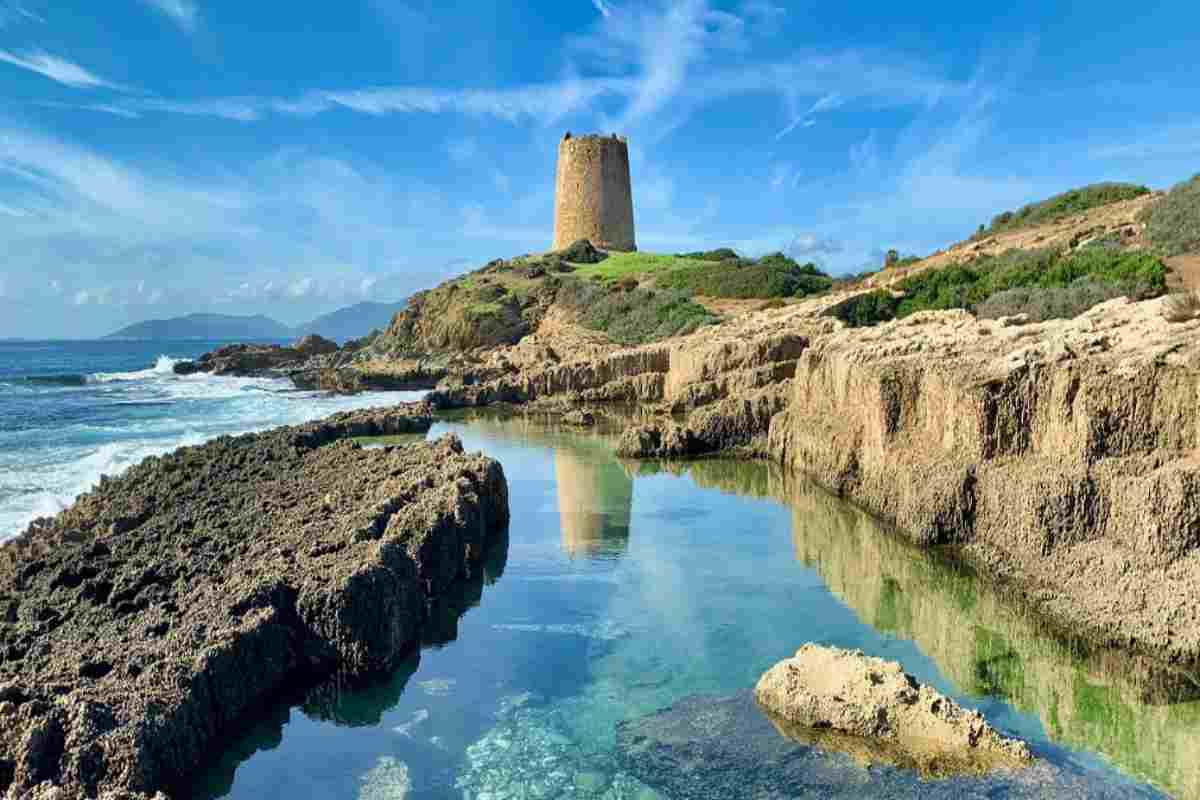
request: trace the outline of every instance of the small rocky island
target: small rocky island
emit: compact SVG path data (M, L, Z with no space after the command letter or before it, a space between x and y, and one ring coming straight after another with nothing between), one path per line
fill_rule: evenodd
M226 437L147 461L100 485L55 518L39 520L0 552L0 791L10 798L145 797L178 788L252 712L284 690L335 674L346 681L388 671L420 644L431 605L480 566L485 550L508 527L508 489L502 467L493 459L467 454L453 435L433 442L367 451L348 438L426 432L432 421L425 406L410 405L341 414L316 423L237 437Z

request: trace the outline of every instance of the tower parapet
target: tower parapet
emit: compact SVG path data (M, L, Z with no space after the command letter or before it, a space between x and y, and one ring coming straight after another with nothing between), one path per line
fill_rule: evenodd
M627 140L616 136L589 135L574 137L568 132L559 143L556 178L554 249L562 249L581 239L587 239L596 247L607 250L636 251L631 183Z

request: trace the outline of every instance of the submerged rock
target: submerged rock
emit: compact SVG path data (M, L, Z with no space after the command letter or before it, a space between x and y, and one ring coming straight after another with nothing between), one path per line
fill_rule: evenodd
M997 798L1087 798L1092 800L1148 797L1144 789L1079 771L1072 764L1035 760L1028 768L923 780L909 769L899 768L879 757L878 741L780 723L762 712L750 691L727 697L692 695L658 712L617 724L616 735L618 768L667 797L695 800L790 800L803 797L836 798L917 798L955 800Z
M807 729L833 732L872 741L861 750L872 759L914 769L923 775L936 776L963 773L982 773L999 768L1019 768L1033 761L1026 743L1000 735L976 710L968 710L903 671L899 664L861 653L807 643L790 659L782 660L763 675L755 689L756 702L784 723L788 732Z
M296 684L312 684L335 672L346 680L394 669L436 624L436 609L458 579L480 573L484 554L509 521L507 486L499 463L464 451L457 438L369 451L340 438L429 428L425 406L348 413L303 426L222 439L143 462L118 479L107 479L54 519L38 521L0 552L0 691L0 792L15 800L58 789L60 798L93 797L111 792L141 797L182 784L258 706Z

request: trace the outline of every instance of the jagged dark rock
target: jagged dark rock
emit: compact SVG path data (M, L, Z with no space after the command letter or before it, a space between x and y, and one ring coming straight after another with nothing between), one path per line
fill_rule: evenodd
M608 257L607 253L597 249L589 240L582 239L573 243L567 247L554 253L564 261L580 264L591 264L598 263Z
M8 797L144 797L180 784L247 713L289 686L317 680L335 671L348 680L390 669L444 622L432 611L458 578L476 573L488 544L508 523L507 485L498 462L465 454L457 438L369 451L342 438L427 430L431 421L424 405L346 413L312 424L210 442L145 461L118 479L107 479L55 518L36 521L22 536L0 548L0 697L0 789Z

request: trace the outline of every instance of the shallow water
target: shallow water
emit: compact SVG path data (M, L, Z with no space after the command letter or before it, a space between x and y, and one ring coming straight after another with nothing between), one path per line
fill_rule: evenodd
M520 420L477 416L436 426L431 436L453 429L467 445L500 459L509 481L513 514L507 546L490 555L484 584L465 587L457 608L441 609L428 646L386 682L357 692L326 685L275 707L192 788L202 798L499 798L868 797L1200 797L1200 694L1191 678L1111 655L1090 655L1043 632L1037 621L963 570L903 544L853 508L766 465L711 461L673 467L617 462L610 440L596 434L558 431ZM994 725L1028 739L1045 764L1023 775L922 783L899 769L859 764L849 756L778 742L744 697L762 671L809 639L857 649L898 661L918 677L982 712ZM648 753L629 748L631 731L658 744Z

